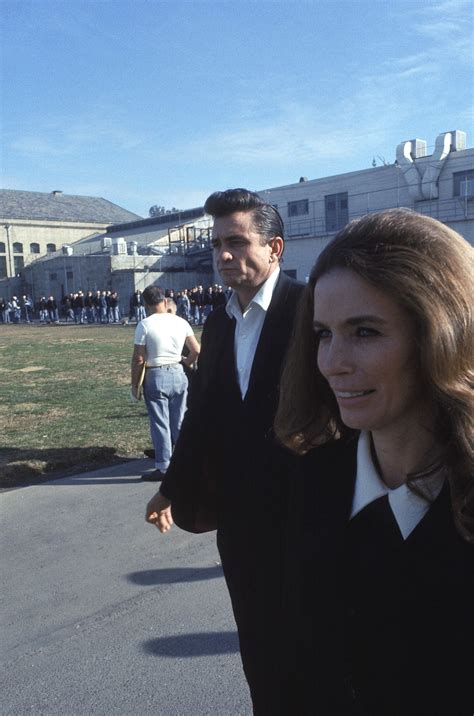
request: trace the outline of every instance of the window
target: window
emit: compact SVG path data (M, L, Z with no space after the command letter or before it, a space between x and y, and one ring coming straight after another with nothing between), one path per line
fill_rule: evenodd
M30 253L37 254L41 253L40 252L40 247L39 243L31 243L30 246Z
M288 216L293 217L308 214L309 212L309 203L307 198L302 200L288 202Z
M53 281L57 280L57 273L53 272L49 275L50 280Z
M5 243L4 242L0 242L0 253L5 253L6 251L5 247Z
M19 275L19 274L21 270L24 266L24 261L23 256L19 255L21 256L14 256L14 271L15 275Z
M67 271L66 275L67 277L67 279L73 279L74 275L73 276L73 271Z
M343 228L348 222L348 196L347 192L325 196L325 205L326 231L329 232L337 231Z
M0 256L0 279L8 277L7 276L7 270L6 257L4 256Z
M52 253L56 251L56 245L53 243L48 243L46 247L48 253Z
M13 242L13 253L23 254L23 244L19 242L15 242L14 244Z
M453 173L453 196L465 197L470 198L474 197L474 170L470 170L466 171Z

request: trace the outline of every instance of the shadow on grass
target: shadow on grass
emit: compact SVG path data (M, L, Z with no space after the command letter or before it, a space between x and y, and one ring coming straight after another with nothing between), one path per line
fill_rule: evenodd
M56 476L61 477L100 468L102 466L117 464L126 461L125 458L117 456L115 447L85 447L34 449L22 450L11 447L0 448L0 488L8 488L39 484Z
M171 568L147 570L131 573L125 576L127 580L135 584L146 586L168 584L172 584L182 582L195 582L223 577L223 571L221 566L216 565L212 567L198 568Z
M143 648L145 652L151 655L173 658L180 657L192 658L209 655L219 655L230 654L239 652L239 646L238 637L236 632L227 631L225 632L205 632L158 638L148 640L143 643Z

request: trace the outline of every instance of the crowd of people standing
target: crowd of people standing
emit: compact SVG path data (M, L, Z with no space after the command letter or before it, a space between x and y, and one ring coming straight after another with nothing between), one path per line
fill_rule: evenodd
M114 290L79 291L66 294L59 301L53 296L42 295L35 303L28 294L21 297L14 296L10 299L0 298L0 323L31 323L35 320L45 324L57 324L61 321L78 324L117 324L125 320L139 322L147 316L141 290L137 289L129 298L128 314L121 309L119 294ZM171 298L176 302L178 315L194 325L202 325L213 310L227 302L230 290L225 290L221 285L215 284L204 289L202 285L183 289L176 292L172 288L166 291L167 298Z

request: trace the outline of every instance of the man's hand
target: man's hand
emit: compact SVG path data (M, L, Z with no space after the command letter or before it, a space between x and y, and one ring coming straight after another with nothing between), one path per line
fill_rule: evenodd
M146 509L146 521L154 525L163 533L168 532L174 522L171 515L171 502L165 497L158 492L149 502Z

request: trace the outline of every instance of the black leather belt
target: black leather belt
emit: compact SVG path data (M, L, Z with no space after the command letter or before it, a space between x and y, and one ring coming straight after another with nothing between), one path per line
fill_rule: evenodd
M154 366L147 366L148 369L158 369L169 368L181 365L180 361L176 363L173 363L165 364Z

